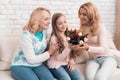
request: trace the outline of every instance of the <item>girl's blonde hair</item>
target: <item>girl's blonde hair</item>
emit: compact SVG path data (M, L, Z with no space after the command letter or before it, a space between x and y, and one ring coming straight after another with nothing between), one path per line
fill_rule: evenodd
M98 11L96 7L93 3L89 2L86 3L80 6L79 10L78 11L78 15L80 18L80 12L81 8L85 9L87 13L87 16L89 20L88 25L89 26L91 27L90 30L92 34L90 35L96 35L98 31L100 19L100 16ZM84 33L84 28L83 30L84 25L81 24L81 30L82 28Z
M40 21L42 12L45 11L49 13L50 15L50 12L47 8L39 7L35 9L32 13L29 20L28 24L23 27L23 31L24 30L28 29L30 32L35 33L36 30L33 29L34 25L35 27L37 22L38 24ZM39 23L37 26L39 27Z
M61 53L64 49L65 47L63 41L64 43L63 39L58 32L57 21L61 16L62 16L66 17L61 13L55 13L52 17L52 31L51 36L54 35L57 37L58 42L60 45L59 52ZM50 36L50 38L51 38L51 37Z

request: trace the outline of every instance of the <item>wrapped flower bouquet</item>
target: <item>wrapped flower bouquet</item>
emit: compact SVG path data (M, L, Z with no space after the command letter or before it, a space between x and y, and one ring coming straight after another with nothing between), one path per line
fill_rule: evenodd
M83 34L83 32L79 32L75 29L73 30L72 28L71 30L67 29L66 34L67 32L67 41L68 39L69 43L72 43L74 45L80 44L82 46L84 42L87 42L88 40L87 36L89 35L87 34Z

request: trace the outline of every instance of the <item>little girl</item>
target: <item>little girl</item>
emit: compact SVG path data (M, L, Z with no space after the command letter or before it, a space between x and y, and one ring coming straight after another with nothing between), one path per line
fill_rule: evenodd
M56 79L57 78L59 80L81 80L81 77L78 71L75 69L74 64L74 59L70 57L70 53L71 51L68 45L68 40L67 42L65 31L66 33L67 25L66 18L63 14L59 13L55 13L52 18L52 31L53 29L50 39L50 44L54 44L59 43L59 47L58 51L57 51L51 55L51 58L49 59L47 64L50 70Z

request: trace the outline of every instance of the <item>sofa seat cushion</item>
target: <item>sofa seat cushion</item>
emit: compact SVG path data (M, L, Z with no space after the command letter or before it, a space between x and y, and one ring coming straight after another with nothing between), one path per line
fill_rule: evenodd
M107 79L110 80L120 80L120 68L116 68L111 74L109 78Z
M0 71L0 79L5 80L14 80L11 76L10 71Z
M116 68L111 74L108 79L109 80L120 80L120 68ZM85 77L85 63L78 63L80 64L76 64L76 67L77 69L80 73L82 77L82 80L86 80ZM0 79L5 80L14 80L11 76L10 71L0 71ZM104 75L104 72L103 73Z

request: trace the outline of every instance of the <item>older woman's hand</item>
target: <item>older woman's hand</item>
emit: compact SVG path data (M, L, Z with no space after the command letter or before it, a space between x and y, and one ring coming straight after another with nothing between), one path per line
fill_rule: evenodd
M55 43L57 44L53 44L51 43L49 47L49 50L48 51L50 55L57 51L59 48L59 44Z

